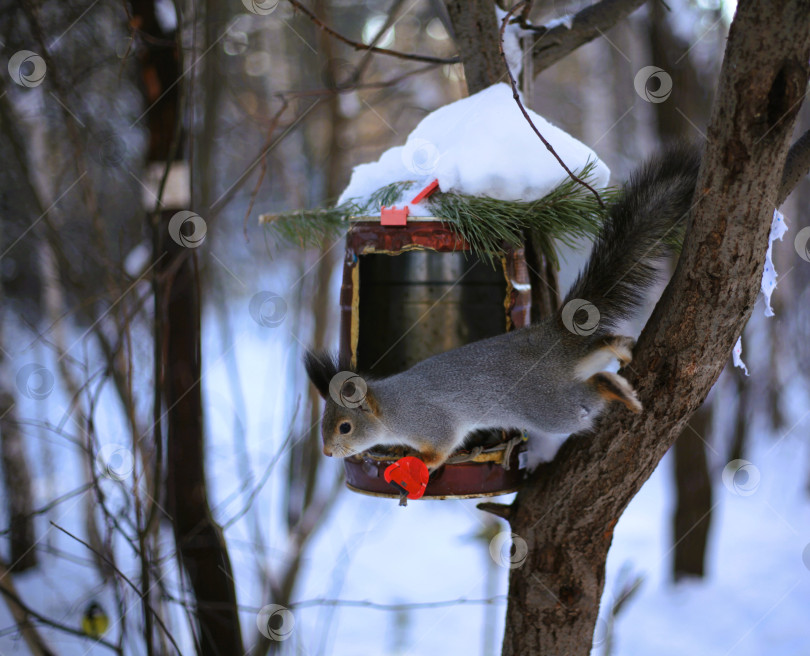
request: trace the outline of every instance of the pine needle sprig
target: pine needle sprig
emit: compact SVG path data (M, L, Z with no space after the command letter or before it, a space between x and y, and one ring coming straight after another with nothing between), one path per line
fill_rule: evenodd
M352 199L332 208L305 209L273 215L265 215L261 217L261 222L266 225L269 231L283 243L290 245L297 245L304 248L321 246L341 236L349 227L348 221L351 217L378 214L382 206L389 206L398 199L404 189L413 184L412 180L392 183L380 188L363 201Z
M284 244L300 246L302 248L320 247L325 243L338 239L345 231L347 226L347 219L346 208L342 205L329 209L310 209L284 213L268 217L263 217L263 221L268 227L273 236Z
M569 246L573 246L578 239L595 235L601 225L606 212L588 190L569 178L543 198L535 201L506 201L484 196L473 196L451 193L436 193L429 198L430 205L435 215L445 220L454 231L470 245L471 250L492 263L499 257L505 245L517 249L523 245L525 230L536 231L543 236L544 253L554 264L558 264L553 245L554 238ZM592 176L594 165L590 163L579 175L585 179ZM615 196L616 190L607 188L603 194L609 202Z
M403 181L389 184L375 191L369 198L369 202L363 206L366 211L373 209L378 212L384 206L390 206L397 201L405 189L414 184L414 181Z
M601 224L606 212L588 190L569 178L541 199L533 201L506 201L484 196L473 196L448 192L436 192L426 200L432 214L446 223L458 236L469 244L472 251L494 266L505 247L520 248L523 244L526 230L535 231L542 237L543 253L557 266L557 256L554 250L554 239L570 246L583 237L594 236ZM340 237L349 226L349 218L378 215L382 206L389 206L398 201L404 190L413 185L413 181L400 181L384 186L364 200L352 199L335 207L303 210L262 217L262 221L273 235L282 242L303 247L319 247ZM592 176L595 164L591 163L578 175L586 180ZM603 195L608 203L615 197L617 189L605 189Z

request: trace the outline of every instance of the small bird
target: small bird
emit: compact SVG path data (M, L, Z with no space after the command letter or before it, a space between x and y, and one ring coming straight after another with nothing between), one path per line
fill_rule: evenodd
M82 631L88 636L95 639L99 638L105 634L109 627L109 618L106 613L96 601L92 601L86 608L82 617L81 624Z

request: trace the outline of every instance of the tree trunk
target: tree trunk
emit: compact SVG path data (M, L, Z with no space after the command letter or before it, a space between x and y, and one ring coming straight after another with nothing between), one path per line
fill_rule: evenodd
M33 505L32 482L24 447L23 436L20 430L13 393L2 384L0 388L0 461L2 465L6 512L9 519L9 570L19 573L36 566L38 560L35 548L37 544L32 513Z
M713 411L711 403L706 403L695 412L673 446L675 479L677 492L676 505L673 516L673 577L675 581L688 577L704 577L705 554L712 517L712 487L708 469L705 439L711 428Z
M807 23L810 1L773 2L741 1L729 33L725 57L708 130L709 140L704 155L683 251L673 278L639 339L632 368L622 372L636 388L645 410L635 416L618 407L606 413L593 436L572 438L565 443L553 463L542 467L517 495L510 517L511 529L525 541L529 552L522 566L512 570L503 649L505 655L551 654L588 655L604 583L605 560L617 521L716 380L753 307L758 292L767 239L793 125L804 95L809 72L810 34Z
M676 440L673 446L676 505L673 515L673 577L676 581L685 576L703 577L705 554L711 521L712 501L712 488L709 474L705 440L710 438L712 411L710 400L696 411L686 428ZM699 136L692 124L705 124L700 84L697 73L688 55L689 44L674 35L667 17L668 10L659 3L653 3L650 9L650 44L654 62L670 75L676 96L672 101L654 104L659 136L664 143L680 140L695 140Z
M156 309L165 313L163 317L165 351L164 388L168 429L166 478L168 513L173 519L175 538L181 562L191 584L195 600L198 629L198 655L203 656L218 656L244 653L232 571L224 537L212 517L207 495L201 389L201 363L199 275L195 253L178 245L168 237L168 221L173 212L167 210L163 217L164 250L159 254L160 279L165 283L160 296L167 306Z
M494 0L447 0L446 5L453 29L453 36L463 64L468 93L472 95L497 82L507 81L506 71L498 46L498 31L500 26L496 19Z
M37 563L36 538L32 512L34 503L31 477L17 411L15 395L11 381L15 379L12 374L7 354L4 329L5 323L5 292L0 279L0 458L5 496L5 508L9 523L9 569L17 573L35 567ZM1 224L0 226L0 248L5 248Z

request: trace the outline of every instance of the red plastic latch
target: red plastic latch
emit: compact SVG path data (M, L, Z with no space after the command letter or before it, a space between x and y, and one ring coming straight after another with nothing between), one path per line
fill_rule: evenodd
M407 206L401 209L394 207L386 208L384 205L381 209L381 225L388 226L405 226L407 223L407 218L409 215L409 209Z
M423 200L437 190L439 186L439 182L438 179L434 179L434 180L415 196L411 202L411 204L416 204Z
M384 477L387 483L394 483L404 489L408 492L407 497L413 500L421 498L425 491L429 478L429 474L428 469L424 462L417 458L412 456L407 456L402 458L385 468Z

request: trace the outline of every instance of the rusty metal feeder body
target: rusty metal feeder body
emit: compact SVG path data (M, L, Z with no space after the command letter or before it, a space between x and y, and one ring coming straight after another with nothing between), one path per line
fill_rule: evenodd
M340 348L342 357L350 359L353 367L381 376L393 375L434 354L529 324L531 296L523 249L505 251L499 270L480 260L446 224L435 218L409 219L405 226L383 226L377 217L353 219L347 238L340 299L341 313ZM469 461L446 464L432 475L423 498L467 498L505 494L517 490L525 472L519 467L520 448L513 448L518 441L512 433L511 447L480 448ZM400 456L365 452L344 460L348 488L369 495L397 498L399 494L384 480L383 471Z

